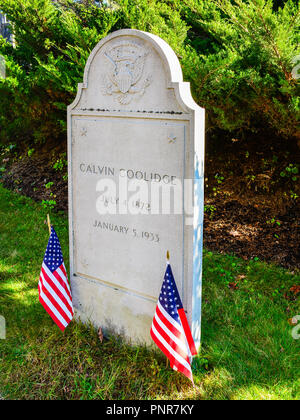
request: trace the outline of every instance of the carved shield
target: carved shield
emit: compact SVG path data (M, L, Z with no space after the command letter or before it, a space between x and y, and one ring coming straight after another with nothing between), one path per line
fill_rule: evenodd
M104 56L107 60L108 67L104 78L103 79L103 93L109 95L114 95L121 104L128 104L131 100L134 94L138 93L141 95L145 92L145 88L150 85L149 76L142 80L141 79L144 69L145 59L149 51L136 44L125 41L114 46L105 52Z
M128 92L132 84L132 77L128 70L127 72L125 69L125 71L119 72L115 77L119 90L124 94Z

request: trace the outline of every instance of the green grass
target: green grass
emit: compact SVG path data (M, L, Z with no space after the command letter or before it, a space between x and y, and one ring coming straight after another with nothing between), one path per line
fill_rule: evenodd
M38 302L37 284L40 269L48 238L48 230L45 224L46 210L31 200L5 190L0 184L0 312L7 320L7 340L0 340L0 397L15 399L186 399L300 399L300 371L299 360L300 340L294 340L291 335L292 328L287 320L300 313L299 299L288 301L284 295L292 296L289 290L292 286L300 284L300 275L259 261L248 262L235 257L205 252L204 259L202 346L201 353L194 361L193 367L196 386L192 387L184 377L166 367L165 358L161 353L141 347L130 347L117 337L112 337L101 344L94 329L73 322L63 335L55 325ZM65 260L68 261L68 237L67 216L53 213L52 218L62 244ZM229 289L228 284L239 280L237 290Z

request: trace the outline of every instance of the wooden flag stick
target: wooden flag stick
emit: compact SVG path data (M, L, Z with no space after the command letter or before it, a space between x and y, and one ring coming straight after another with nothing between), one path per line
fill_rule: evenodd
M167 252L167 256L166 254L167 260L168 264L170 259L170 254L168 249ZM169 360L170 359L166 358L166 365L167 369L169 365Z
M48 213L47 215L47 222L49 230L49 235L51 235L51 226L50 217Z

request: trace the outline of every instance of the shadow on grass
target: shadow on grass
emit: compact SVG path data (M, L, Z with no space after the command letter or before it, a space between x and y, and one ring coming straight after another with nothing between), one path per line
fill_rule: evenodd
M289 303L283 299L280 287L289 288L298 281L298 277L293 277L282 269L247 263L234 257L208 253L204 260L204 273L202 343L201 353L194 361L195 388L180 374L166 366L166 360L162 353L140 346L129 346L119 337L113 337L101 343L94 328L73 321L64 334L59 330L39 303L37 287L40 267L38 261L43 255L48 233L34 230L34 219L30 216L39 211L38 206L25 208L17 198L20 209L19 218L27 216L27 225L12 237L9 232L14 230L16 215L12 216L1 209L6 204L0 200L0 213L2 218L1 233L5 230L6 234L0 250L0 314L5 316L7 321L7 340L0 341L0 394L19 399L152 399L156 398L195 399L293 399L299 398L299 343L291 338L291 328L287 321L300 306L296 303ZM67 218L56 216L57 222L64 233L60 239L67 245ZM238 290L232 291L227 286L239 276L243 277ZM5 192L9 199L14 201L13 193ZM29 248L28 243L36 245Z
M277 339L282 333L282 322L278 327L278 335L274 334L274 328L266 328L259 315L257 319L258 327L254 328L254 321L243 319L239 308L230 307L230 314L204 310L203 345L201 352L194 363L195 389L181 374L171 371L166 365L166 360L162 354L142 346L128 346L121 337L112 336L101 343L94 328L73 321L64 333L61 333L37 301L32 301L28 306L20 301L12 308L14 302L10 299L7 310L8 337L5 343L0 343L0 350L2 369L1 379L5 393L11 398L32 399L140 399L168 398L185 399L296 399L299 395L297 389L299 374L296 367L298 351L285 330L284 337ZM253 308L246 305L245 310L249 310L250 318ZM270 315L269 323L274 316L274 310Z

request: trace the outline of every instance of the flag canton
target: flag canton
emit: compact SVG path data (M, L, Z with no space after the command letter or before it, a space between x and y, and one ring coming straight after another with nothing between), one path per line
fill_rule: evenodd
M173 275L170 264L168 264L164 279L164 280L159 298L159 302L168 314L176 321L180 324L180 319L178 313L178 309L182 309L182 303L178 291Z
M63 264L63 259L61 247L59 240L55 231L53 227L51 229L51 233L49 241L47 247L44 259L44 262L51 271L54 272L59 267Z

